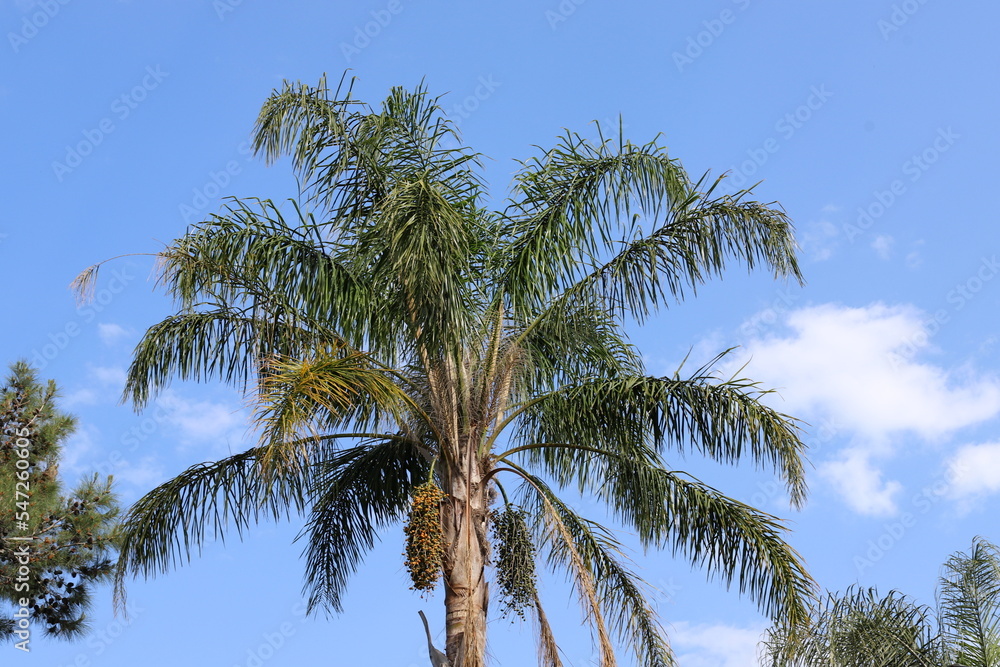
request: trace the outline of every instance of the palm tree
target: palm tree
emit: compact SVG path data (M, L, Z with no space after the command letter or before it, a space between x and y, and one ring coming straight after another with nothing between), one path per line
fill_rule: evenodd
M844 595L830 594L812 607L809 629L780 627L769 630L763 643L766 666L780 667L1000 667L1000 550L985 539L976 537L968 553L957 552L945 564L938 586L937 612L895 591L881 598L875 589L851 588Z
M954 663L963 667L1000 667L1000 548L983 538L975 537L968 553L956 553L945 563L938 589L938 605L941 633Z
M896 591L880 597L877 590L853 587L841 595L829 593L814 605L812 612L813 622L806 633L800 628L776 628L769 631L764 643L765 665L788 667L939 667L943 665L939 639L933 627L933 611Z
M172 379L221 378L249 391L261 440L241 454L191 468L147 494L127 514L118 577L159 573L228 525L241 531L260 518L307 512L306 584L310 607L340 610L344 587L381 530L406 519L408 565L416 588L427 590L443 578L447 625L446 653L453 666L483 666L491 572L506 610L531 610L538 622L542 664L560 665L558 650L534 585L535 552L552 568L567 568L598 642L602 665L615 665L613 634L645 665L674 664L641 580L631 571L613 532L579 514L556 493L569 487L603 501L645 547L668 548L758 601L763 612L791 624L804 619L812 582L777 519L731 498L667 464L665 454L692 450L728 465L748 460L778 471L796 507L804 498L802 443L796 421L762 403L766 391L746 379L720 380L711 365L688 375L649 376L622 327L629 317L641 322L668 302L681 300L733 260L800 280L790 222L781 210L737 196L716 195L716 182L693 181L657 141L637 146L620 137L593 143L567 131L555 147L521 164L504 209L487 209L479 155L462 146L454 128L425 89L394 89L378 110L357 102L343 82L332 92L322 79L317 87L286 83L263 105L254 134L254 149L271 161L290 155L304 194L283 211L269 200L232 200L222 213L193 227L159 254L163 286L177 300L178 312L150 328L136 349L124 393L139 408ZM84 292L96 274L93 266L78 281Z

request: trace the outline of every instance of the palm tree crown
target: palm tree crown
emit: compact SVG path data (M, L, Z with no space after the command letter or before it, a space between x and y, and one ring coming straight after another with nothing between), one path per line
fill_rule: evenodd
M843 594L829 594L811 608L809 623L795 628L776 627L769 630L763 643L764 664L773 667L1000 667L1000 548L981 537L975 537L969 551L955 553L945 563L938 584L937 610L917 603L895 591L880 597L875 589L852 588Z
M737 261L799 280L791 225L781 210L737 196L716 195L715 183L693 182L658 142L635 145L620 137L594 143L568 132L550 149L521 164L504 209L489 210L478 155L461 146L455 130L425 89L395 89L377 110L322 82L317 87L287 83L264 103L255 129L254 149L271 161L290 155L304 195L284 212L269 200L231 200L223 212L195 226L160 253L163 284L179 305L176 313L149 329L135 351L125 394L139 407L172 379L220 378L250 390L261 439L256 446L221 461L193 467L144 496L127 515L119 575L161 572L216 531L294 512L307 512L306 586L311 605L340 610L344 586L382 529L409 517L408 550L413 567L445 582L448 657L454 667L483 665L490 571L508 610L530 609L539 622L540 662L559 666L560 656L534 586L535 550L550 567L569 569L606 666L615 664L615 637L644 665L673 665L672 654L639 580L629 569L613 533L576 513L555 491L571 487L600 499L648 547L666 547L757 599L764 612L793 624L804 618L812 582L775 519L667 466L667 452L693 450L726 464L749 460L777 470L796 506L804 499L802 445L795 421L760 402L766 391L746 379L720 380L709 366L688 376L650 377L622 328L627 317L641 321Z

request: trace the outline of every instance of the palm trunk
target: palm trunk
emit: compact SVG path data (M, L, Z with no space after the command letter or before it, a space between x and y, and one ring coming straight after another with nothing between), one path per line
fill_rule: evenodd
M485 565L489 554L486 532L487 501L480 468L473 460L473 455L470 450L467 455L467 465L456 465L448 473L446 492L449 496L444 504L442 518L447 547L444 562L445 601L447 630L446 653L453 667L485 667L485 659L488 588L485 578Z

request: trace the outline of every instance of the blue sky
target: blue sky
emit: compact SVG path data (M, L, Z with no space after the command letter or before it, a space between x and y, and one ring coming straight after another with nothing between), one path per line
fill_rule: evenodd
M1000 7L930 0L769 3L753 0L611 3L594 0L488 3L386 1L265 3L260 0L118 1L0 0L0 108L6 128L0 146L5 163L0 230L4 365L25 356L64 388L63 407L79 416L80 430L66 446L62 471L69 482L92 471L112 472L127 503L189 465L242 450L249 440L240 395L221 384L175 384L141 415L118 403L124 370L141 332L170 312L170 303L153 288L150 257L121 258L103 272L94 304L78 309L66 285L88 264L124 253L153 253L233 195L285 199L296 191L287 162L268 167L250 157L246 142L261 102L284 79L312 82L352 69L359 98L378 103L392 85L414 86L424 79L475 149L489 156L486 177L500 202L517 163L553 143L564 127L596 137L591 121L623 122L632 141L646 142L658 134L692 174L731 172L730 183L756 183L756 199L781 202L797 227L806 287L737 269L633 332L652 373L671 373L690 349L696 361L738 345L730 366L779 391L773 404L808 423L810 499L804 510L793 512L769 473L746 468L722 469L691 458L681 464L728 493L788 519L791 541L823 588L842 589L853 583L899 589L931 604L940 563L980 534L997 542L1000 501L1000 235L993 205L1000 153L997 26ZM130 586L130 620L113 617L109 590L96 599L93 636L76 645L37 640L30 655L3 659L40 665L426 665L418 608L426 609L441 639L441 600L420 598L407 590L400 531L390 531L352 585L344 616L327 619L303 617L297 523L258 526L240 540L211 544L189 566ZM658 607L684 667L754 665L754 644L767 622L751 603L665 554L637 554L640 571L659 590ZM543 590L569 665L592 664L578 610L560 576L547 578ZM493 621L490 648L499 665L533 664L531 627Z

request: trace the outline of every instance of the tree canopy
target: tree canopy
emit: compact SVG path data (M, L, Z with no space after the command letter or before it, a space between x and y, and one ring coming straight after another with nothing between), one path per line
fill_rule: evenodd
M24 362L15 362L0 389L0 600L6 610L0 616L0 640L24 641L26 635L15 632L25 626L18 621L26 619L31 625L40 624L46 635L69 639L81 637L86 631L86 614L96 587L111 580L113 570L118 506L110 477L102 481L96 476L83 480L67 495L57 474L61 445L75 430L75 420L56 408L57 388L54 381L40 382L34 369Z
M812 607L809 624L796 628L780 627L769 630L764 642L765 664L776 667L1000 667L1000 549L983 537L975 537L968 552L956 552L945 562L938 584L936 610L894 590L883 596L873 588L853 588L842 594L829 593Z
M803 445L796 422L763 402L767 390L747 378L721 378L712 366L665 376L650 375L623 328L687 297L734 262L800 280L791 223L780 207L755 202L748 191L722 196L711 178L692 180L658 140L636 145L620 134L592 142L571 131L521 164L503 207L491 208L479 154L463 146L454 126L425 88L395 88L377 109L355 99L349 85L330 90L322 79L317 87L288 82L263 103L252 144L269 162L289 155L303 194L285 207L266 199L231 199L223 211L194 226L159 253L162 286L176 301L177 311L148 330L135 350L124 394L139 408L173 379L227 381L247 391L261 439L240 454L192 467L144 496L125 517L119 576L155 574L190 556L209 536L262 519L305 514L306 591L312 608L340 609L348 580L382 531L405 521L408 565L420 590L444 581L448 658L454 667L483 665L491 578L508 612L530 610L537 622L541 664L561 665L558 646L534 584L533 563L569 573L605 665L616 665L616 645L626 646L642 665L673 665L673 655L647 594L613 531L575 512L565 493L595 496L646 548L665 548L756 599L764 612L791 625L805 619L813 584L779 519L731 498L668 464L671 457L690 450L726 464L750 463L777 472L796 506L804 500ZM93 266L77 282L84 292L97 275Z

